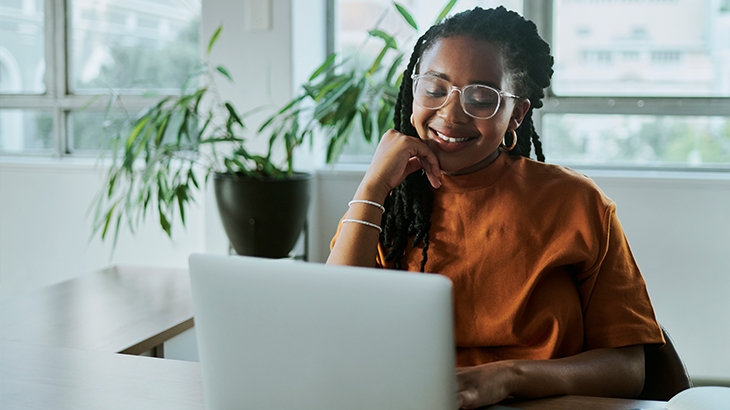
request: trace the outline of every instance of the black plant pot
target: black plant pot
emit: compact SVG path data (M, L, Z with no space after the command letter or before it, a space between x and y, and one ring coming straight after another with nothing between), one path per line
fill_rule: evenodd
M288 256L300 235L305 224L310 197L311 174L297 173L287 177L274 179L249 177L243 174L236 175L217 173L214 177L214 187L218 209L225 230L230 242L237 254L242 255L271 258L282 258Z

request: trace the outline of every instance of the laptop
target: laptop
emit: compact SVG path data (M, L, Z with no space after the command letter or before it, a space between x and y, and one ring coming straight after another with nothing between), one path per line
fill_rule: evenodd
M276 260L237 256L195 254L190 256L189 263L196 331L206 404L209 410L236 409L291 409L304 410L343 409L451 410L457 408L451 281L443 276L364 268L332 266L288 260Z

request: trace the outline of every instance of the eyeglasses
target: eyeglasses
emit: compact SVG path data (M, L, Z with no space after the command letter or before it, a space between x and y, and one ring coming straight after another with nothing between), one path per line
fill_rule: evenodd
M413 74L413 96L414 102L423 108L433 110L439 109L446 105L453 91L459 92L461 107L465 113L477 119L489 119L496 114L500 106L503 96L519 99L519 96L484 85L478 84L470 84L461 88L454 86L445 79L429 74L421 75Z

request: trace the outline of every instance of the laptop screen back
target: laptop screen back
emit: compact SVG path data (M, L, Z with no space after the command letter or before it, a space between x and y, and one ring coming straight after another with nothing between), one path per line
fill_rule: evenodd
M457 407L451 290L451 282L440 275L411 273L235 256L198 255L189 258L195 324L207 407L212 410L241 408L252 409L274 408L319 409L453 409Z

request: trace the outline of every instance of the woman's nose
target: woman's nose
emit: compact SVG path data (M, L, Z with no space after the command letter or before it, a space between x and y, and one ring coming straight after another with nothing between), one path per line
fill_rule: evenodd
M444 120L451 123L463 123L469 121L470 117L467 113L465 113L461 104L461 91L457 89L453 89L447 99L446 104L438 110L438 115Z

